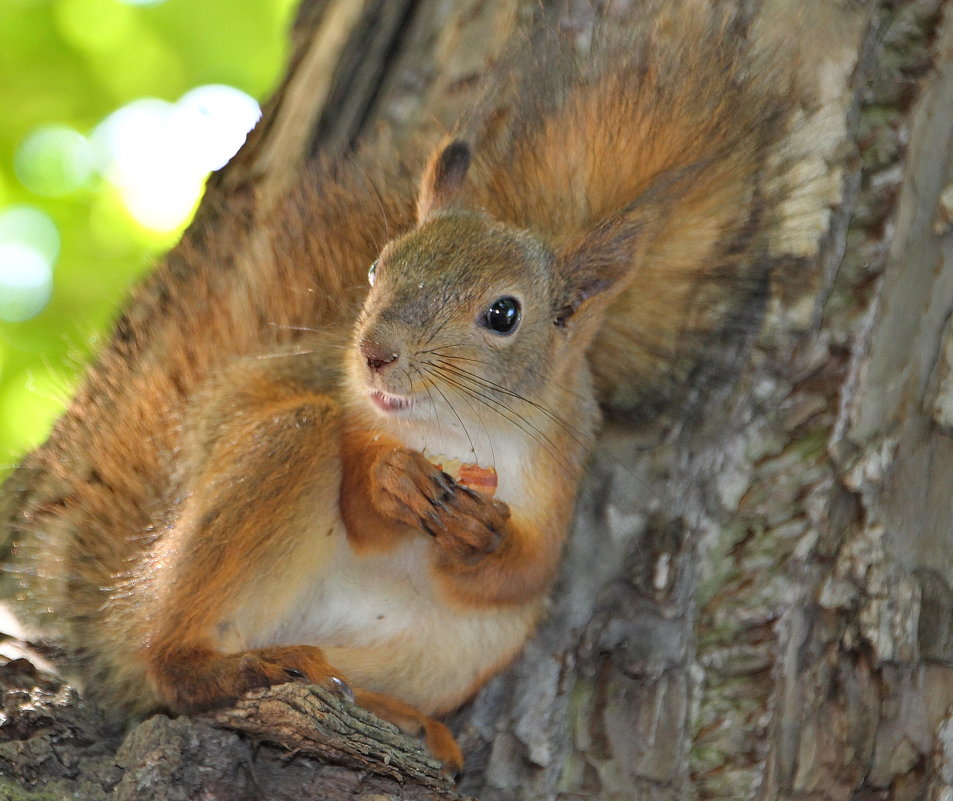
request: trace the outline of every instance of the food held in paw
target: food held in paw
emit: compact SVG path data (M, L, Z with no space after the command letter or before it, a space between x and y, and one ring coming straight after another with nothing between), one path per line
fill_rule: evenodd
M432 454L425 451L424 456L439 469L446 473L459 484L493 498L499 484L496 470L492 467L484 467L475 463L465 463L458 459L454 459L440 454Z

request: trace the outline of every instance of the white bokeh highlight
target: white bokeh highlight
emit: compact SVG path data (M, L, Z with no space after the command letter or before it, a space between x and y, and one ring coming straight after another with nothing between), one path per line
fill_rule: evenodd
M202 193L207 173L221 168L237 151L261 114L258 103L248 95L233 87L222 85L207 85L191 90L174 103L150 98L136 100L119 109L104 120L93 133L92 138L103 174L117 189L128 212L141 226L156 232L173 232L188 219Z
M0 320L7 322L22 322L36 316L47 304L52 293L53 281L53 268L58 255L60 242L57 227L48 215L30 206L14 206L0 212Z

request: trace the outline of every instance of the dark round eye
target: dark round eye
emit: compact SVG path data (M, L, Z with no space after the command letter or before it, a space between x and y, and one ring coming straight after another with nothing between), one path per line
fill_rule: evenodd
M521 307L519 302L516 298L509 296L503 296L493 301L480 320L480 324L484 327L499 335L508 335L514 332L519 324L521 317Z
M377 267L378 267L378 262L376 259L371 265L368 271L368 280L369 284L373 287L375 283Z

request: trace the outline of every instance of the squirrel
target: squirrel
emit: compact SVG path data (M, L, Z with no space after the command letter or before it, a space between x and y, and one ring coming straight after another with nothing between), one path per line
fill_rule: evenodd
M576 491L600 425L600 401L633 409L632 394L670 354L668 348L722 319L739 282L760 268L745 265L745 252L758 235L764 165L783 128L784 105L745 53L737 20L727 17L676 25L662 16L622 42L598 35L584 56L558 41L537 43L534 63L506 69L488 95L503 105L466 118L429 160L415 193L395 170L377 181L344 166L314 168L275 213L270 249L246 249L240 220L222 222L218 236L188 237L138 291L79 393L45 445L29 456L4 485L23 599L60 637L90 692L129 717L160 709L186 714L230 703L249 689L298 679L338 688L407 732L422 733L430 750L452 770L462 767L460 747L437 716L457 708L516 656L543 614L573 515Z

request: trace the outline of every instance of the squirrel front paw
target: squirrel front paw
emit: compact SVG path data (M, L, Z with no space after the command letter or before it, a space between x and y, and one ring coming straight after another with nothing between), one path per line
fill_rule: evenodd
M376 461L373 469L374 499L379 511L387 517L421 529L434 537L443 554L443 559L466 565L475 563L498 550L504 539L510 511L506 504L461 485L428 461L421 453L405 449L396 449L383 453Z
M256 649L229 655L203 648L179 648L169 652L153 665L150 675L166 706L173 712L188 714L228 705L252 689L296 681L319 684L352 699L353 694L343 678L328 664L319 648L302 645Z

